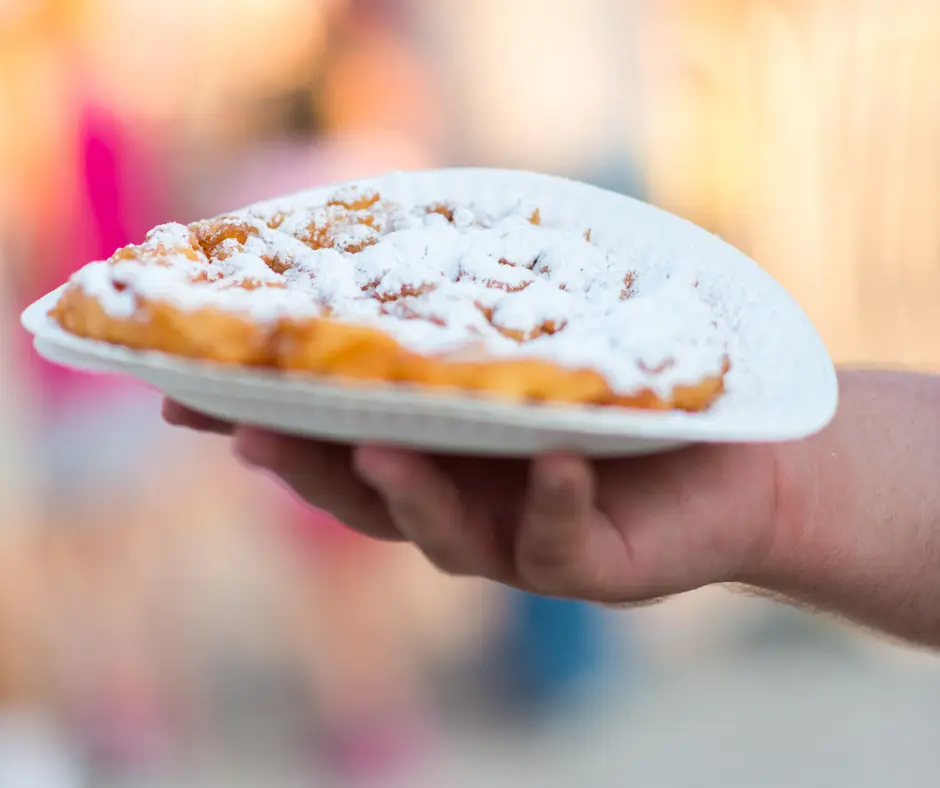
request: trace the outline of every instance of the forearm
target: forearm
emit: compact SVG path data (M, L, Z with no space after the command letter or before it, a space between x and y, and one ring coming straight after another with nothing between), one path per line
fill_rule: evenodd
M751 580L754 585L805 604L840 615L895 636L925 644L940 646L940 378L900 373L850 372L841 375L841 404L838 416L826 431L804 442L780 447L778 456L779 516L774 541L765 561Z

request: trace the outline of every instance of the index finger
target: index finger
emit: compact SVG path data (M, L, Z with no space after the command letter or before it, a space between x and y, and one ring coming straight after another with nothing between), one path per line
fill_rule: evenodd
M199 432L228 436L233 434L235 426L231 423L200 413L169 399L165 399L162 408L162 417L167 424L177 427L181 427Z

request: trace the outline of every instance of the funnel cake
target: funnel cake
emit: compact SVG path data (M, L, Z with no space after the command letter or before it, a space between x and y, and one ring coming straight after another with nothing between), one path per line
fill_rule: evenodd
M366 188L347 187L313 206L301 195L189 225L167 224L153 229L142 244L121 249L108 260L87 265L72 277L50 315L66 330L86 338L227 364L294 370L358 380L414 384L435 389L454 389L524 401L561 402L660 410L704 411L722 394L728 363L726 336L709 305L699 296L697 280L682 270L638 272L628 259L594 241L590 227L572 229L551 221L534 205L518 204L494 213L468 204L402 204Z

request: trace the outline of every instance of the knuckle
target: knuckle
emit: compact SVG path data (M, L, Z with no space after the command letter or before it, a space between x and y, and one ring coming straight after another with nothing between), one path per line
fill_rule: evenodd
M273 475L297 498L303 503L315 508L325 511L340 520L337 510L343 508L330 498L319 485L307 478L292 474L274 472Z
M395 543L405 541L404 537L391 524L380 518L358 511L340 509L328 512L340 526L354 532L367 539L383 542Z
M434 565L437 570L449 576L456 577L465 577L472 574L453 552L435 548L418 545L418 547L426 558Z

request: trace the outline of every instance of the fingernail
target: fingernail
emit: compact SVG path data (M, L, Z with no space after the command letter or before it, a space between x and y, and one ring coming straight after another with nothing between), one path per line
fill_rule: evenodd
M179 408L173 403L165 402L162 408L161 417L169 426L182 426L183 422L182 414Z
M547 496L558 497L568 495L572 490L574 486L573 480L565 473L550 472L546 473L544 472L536 477L536 485L539 492Z

